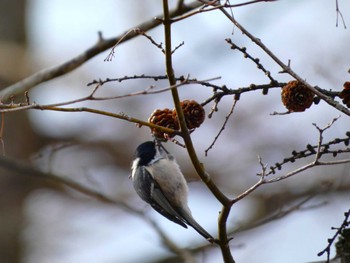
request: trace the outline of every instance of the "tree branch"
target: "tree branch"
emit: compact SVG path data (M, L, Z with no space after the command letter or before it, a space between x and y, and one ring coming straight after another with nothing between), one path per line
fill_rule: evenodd
M42 70L0 91L0 101L5 101L11 97L9 96L21 94L37 85L44 82L66 74L67 73L72 71L80 66L84 63L98 54L112 47L117 43L123 43L140 35L135 31L129 32L129 29L127 35L124 33L114 38L106 39L102 39L101 34L97 43L82 53L58 66ZM199 7L204 4L195 1L189 4L183 5L169 12L169 17L175 17L186 13ZM158 19L150 19L150 20L140 24L135 27L144 32L146 32L160 25L161 21Z
M304 85L320 98L333 107L347 115L350 116L350 110L345 107L334 100L330 97L326 95L321 92L316 88L312 86L307 82L291 69L289 65L287 65L281 61L278 57L263 44L261 40L255 37L247 30L243 26L237 22L237 20L228 13L224 8L220 8L220 10L237 28L257 45L283 69L283 71L288 73L297 80Z
M83 185L69 178L56 175L52 173L46 173L39 170L28 164L11 159L2 157L0 155L0 167L7 169L22 175L33 176L52 181L61 184L77 191L95 199L101 202L106 204L113 205L145 220L159 235L161 239L163 244L171 251L178 255L184 262L195 262L190 252L177 246L162 230L156 222L147 216L146 216L144 212L136 209L130 206L122 200L116 200L109 197L104 194Z
M270 180L265 177L271 173L266 173L266 165L263 164L259 156L259 162L262 168L262 172L259 174L260 178L257 183L256 183L235 198L230 201L232 205L245 197L250 194L254 191L261 186L265 184L275 183L284 180L300 173L311 168L324 165L336 165L346 163L350 163L350 159L346 159L329 162L324 162L320 161L322 154L321 150L323 143L323 132L330 128L339 117L335 118L328 124L324 128L320 128L315 124L313 124L317 129L319 133L319 140L315 151L310 144L311 149L314 151L315 157L313 161L309 163L290 172L278 177L271 178Z
M177 88L175 86L171 91L183 138L189 155L196 172L218 200L223 204L223 212L219 218L219 241L218 243L221 249L224 260L227 263L233 263L235 262L233 258L228 244L229 240L227 238L226 223L231 207L229 204L229 200L218 188L214 183L209 175L205 170L203 164L200 163L193 145L189 131L187 127L183 111L180 104L180 100ZM163 22L164 26L165 44L165 57L166 71L169 81L170 86L174 86L176 83L175 74L173 69L172 60L171 35L171 18L168 9L168 0L163 0L163 8L164 18Z

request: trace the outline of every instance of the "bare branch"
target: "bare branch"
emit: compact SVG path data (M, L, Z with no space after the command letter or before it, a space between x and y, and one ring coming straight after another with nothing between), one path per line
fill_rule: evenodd
M205 156L207 156L209 151L214 145L221 134L225 128L228 121L230 117L233 113L235 107L238 100L236 99L235 99L233 104L231 108L229 113L228 114L225 118L225 120L221 128L218 133L215 137L213 141L209 147L205 150Z
M178 255L182 259L186 262L195 262L191 254L187 251L177 246L164 232L155 221L150 218L142 211L136 209L121 200L116 200L111 198L100 192L90 188L83 185L78 182L74 181L69 178L56 175L52 173L46 173L39 170L28 164L6 158L0 157L0 167L4 168L23 175L39 177L39 178L52 181L61 184L77 191L95 199L103 203L115 206L143 219L158 233L161 238L163 244L171 251Z
M347 28L346 25L344 18L340 10L338 0L336 0L336 27L338 27L338 23L339 17L339 15L341 19L345 30Z
M264 177L261 177L258 182L253 185L242 193L235 198L231 200L231 203L232 205L239 201L254 191L259 187L265 183L265 181Z
M229 199L220 190L206 171L203 164L199 160L192 141L189 130L187 127L184 115L180 102L179 94L177 88L171 89L172 96L178 119L181 130L188 154L195 169L198 175L210 190L217 200L223 204L222 212L219 217L219 240L216 241L220 247L223 258L226 263L233 263L235 262L232 256L228 243L229 241L227 237L226 224L227 218L230 212ZM172 60L172 39L171 35L172 31L171 26L173 22L169 14L168 0L163 0L163 8L164 18L163 22L164 26L165 44L165 60L166 74L167 74L170 86L176 85L175 73L174 72Z
M175 87L171 91L176 111L182 134L189 156L196 171L199 176L202 180L212 192L219 201L223 203L228 203L229 199L222 193L214 183L209 175L205 170L202 163L199 160L191 139L190 132L187 127L185 118L180 104L180 100L177 88ZM176 80L174 71L172 63L172 46L171 29L171 25L173 21L170 16L168 8L168 0L163 0L164 25L165 45L165 63L166 71L168 78L170 86L175 86L176 84Z
M239 87L234 89L230 89L225 86L220 87L213 85L209 85L213 88L214 92L213 96L205 100L202 104L202 106L203 106L213 101L215 102L216 106L213 107L214 111L210 113L209 117L213 117L211 116L215 110L216 112L217 110L217 105L220 101L222 97L229 95L239 96L244 93L250 92L256 90L262 90L263 94L265 89L266 90L267 90L271 88L279 88L283 87L286 83L282 83L278 82L279 83L275 83L263 84L259 85L251 84L250 86L244 87ZM205 84L200 84L203 85Z
M39 84L63 75L77 68L90 59L100 53L114 46L118 42L122 43L127 41L139 35L135 32L131 32L126 37L124 33L117 37L109 39L104 39L100 36L98 42L94 45L82 53L70 60L63 63L63 64L47 69L38 72L28 77L23 80L12 85L0 91L0 101L6 101L11 95L22 94L26 91ZM199 2L195 1L189 4L179 6L179 8L169 12L170 17L178 16L186 13L197 8L203 4ZM144 32L146 32L153 28L159 26L162 22L158 19L152 19L132 28L138 28ZM161 17L162 15L157 16Z
M165 53L165 52L162 46L162 43L159 43L159 44L155 41L154 41L152 37L147 34L139 29L137 29L137 32L141 35L142 35L148 39L151 43L161 50L164 55Z
M172 50L172 54L173 54L181 47L186 43L182 42Z
M194 15L196 15L202 13L214 11L223 8L232 8L245 6L258 3L261 2L270 2L279 1L277 0L256 0L244 2L237 4L230 4L229 1L225 1L225 3L221 5L219 0L208 0L210 1L202 0L198 0L199 3L200 1L203 5L202 7L196 10L189 13L176 18L171 21L176 22L177 22L188 18Z
M104 61L112 61L115 55L115 48L127 38L129 34L134 33L138 33L137 29L131 29L125 33L119 38L117 42L112 48L110 52L106 58L105 57ZM100 36L100 40L102 40L102 33L100 33L99 36Z
M350 159L346 159L328 162L321 162L320 159L322 157L322 153L323 137L323 132L331 127L340 116L339 116L335 118L328 124L323 128L319 128L316 124L312 124L318 129L319 133L319 138L317 148L315 152L312 146L308 147L308 149L312 151L315 156L314 161L291 172L279 177L266 180L265 183L272 183L286 179L294 175L301 173L301 172L313 167L323 165L336 165L350 162Z
M327 125L323 128L318 127L314 122L313 124L319 132L319 137L317 149L317 152L315 156L315 163L318 163L320 158L321 158L321 149L323 142L323 132L331 127L335 122L336 121L340 118L340 114L339 116L335 118Z
M233 43L231 39L228 38L224 40L231 45L231 49L240 51L243 54L244 58L247 58L257 65L257 68L263 72L270 80L272 85L275 83L279 83L271 76L271 72L265 69L265 67L260 63L260 59L259 58L255 58L248 53L246 47L242 47L242 48ZM266 95L268 90L267 88L264 93L264 95Z
M320 159L322 155L323 151L320 150L323 146L323 139L322 135L324 131L330 128L339 117L336 117L328 124L323 128L320 128L314 124L312 125L316 126L319 132L319 139L318 144L315 148L316 150L310 145L307 146L308 150L313 152L311 153L315 155L315 159L311 162L288 173L278 177L267 179L266 176L270 174L276 172L270 167L271 171L267 173L265 164L264 166L259 156L259 162L262 168L262 173L258 174L260 177L259 181L242 193L235 198L230 201L232 205L245 197L251 193L264 184L268 184L273 183L284 180L300 173L314 167L324 165L336 165L346 163L350 163L350 159L346 159L333 161L329 162L321 162ZM304 154L300 154L300 158L305 158L305 152ZM329 142L332 143L341 142L340 138L334 142ZM293 158L297 156L297 154L293 154Z
M328 239L328 244L326 248L317 254L319 256L321 256L325 253L327 253L327 261L325 262L329 262L330 260L330 253L331 247L334 242L336 238L343 230L344 229L350 225L350 219L349 221L350 215L350 208L348 211L344 213L344 218L343 222L339 228L331 228L333 229L337 229L336 233L334 234L332 238Z
M51 173L46 173L39 170L35 168L29 164L8 158L0 157L0 166L4 168L12 171L22 175L33 176L59 183L69 187L77 191L92 197L104 203L109 204L113 204L125 210L134 214L142 215L143 216L142 212L134 209L122 201L118 200L114 200L94 190L84 186L75 181L71 180L70 178L66 177L59 176Z
M220 8L220 11L244 34L250 39L266 53L270 57L286 72L300 82L306 86L315 94L324 101L338 110L349 116L350 116L350 110L344 106L340 104L330 97L324 94L317 89L313 86L308 83L296 73L287 65L280 60L276 55L265 46L261 40L255 37L247 30L243 26L237 22L237 20L228 13L224 8Z
M170 133L182 136L182 132L165 127L157 125L135 118L129 116L124 113L118 113L120 114L100 110L86 107L79 107L75 108L61 107L57 106L58 104L45 105L31 104L32 105L20 107L22 108L20 109L29 109L46 110L64 112L87 112L102 115L119 119L138 124L140 126L138 127L144 126L151 127L149 128L157 129L165 133ZM7 112L5 108L2 112ZM12 109L7 109L10 110Z
M134 92L121 95L104 97L96 97L95 94L102 85L101 83L106 83L101 81L96 85L90 94L84 97L74 100L57 103L46 105L40 105L36 103L32 103L28 105L27 103L23 103L15 104L16 103L4 104L0 103L0 112L4 113L32 109L48 109L51 107L60 107L74 104L85 101L92 101L111 100L124 98L134 96L145 95L149 95L161 93L168 91L176 87L176 88L184 86L190 84L198 84L203 85L203 83L207 83L214 80L220 79L220 77L216 77L204 80L189 79L189 76L185 79L182 78L180 83L167 87L159 89L154 90L155 86L151 86L144 90Z

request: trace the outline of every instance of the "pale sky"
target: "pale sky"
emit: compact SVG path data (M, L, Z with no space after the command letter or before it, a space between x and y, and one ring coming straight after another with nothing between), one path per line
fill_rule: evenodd
M169 252L162 247L156 234L143 221L116 208L93 204L75 202L61 194L41 189L28 198L26 206L28 225L22 239L28 244L24 263L64 263L82 262L86 263L135 262L156 254L165 255ZM273 3L263 3L234 10L235 17L249 30L264 42L272 51L286 62L291 59L293 68L311 83L327 89L340 90L344 82L349 80L350 56L350 32L341 26L336 27L335 1L324 0L294 1L283 0ZM97 41L97 32L101 31L106 38L118 35L162 11L160 1L80 0L30 0L28 22L30 48L34 57L40 60L35 62L38 69L57 65L81 53ZM230 37L257 57L261 57L264 64L279 81L289 81L291 77L278 75L279 68L236 29L218 12L198 15L173 27L174 46L184 41L185 45L176 52L174 58L175 72L203 79L219 76L218 84L228 83L234 87L246 86L252 83L268 83L267 79L252 63L230 50L224 39ZM300 211L275 222L237 236L232 242L232 252L237 262L249 262L290 263L322 260L316 256L327 244L327 239L334 234L330 227L340 225L344 211L348 209L350 194L315 197L313 204L319 204L326 200L327 204L317 209ZM41 85L34 92L37 103L49 103L63 101L86 95L86 84L94 79L146 73L159 75L164 74L163 55L145 39L139 38L120 46L116 52L116 59L109 63L103 61L108 52L95 57L78 70L62 78ZM272 91L267 100L259 94L243 97L254 106L237 113L238 118L252 117L251 129L244 130L238 136L252 138L251 144L258 144L264 136L254 139L254 134L257 128L264 130L271 126L275 127L269 135L273 137L294 129L295 138L301 138L301 146L315 137L315 129L311 123L315 122L323 126L339 114L322 103L317 109L310 109L306 115L270 116L271 111L284 111L283 105L270 102L281 95L276 91ZM91 124L91 115L79 114L69 117L64 114L48 112L30 112L36 131L54 138L82 134L84 140L123 140L131 129L119 127L117 122L106 124L106 119L98 118ZM211 233L216 234L216 214L221 206L197 184L193 182L190 186L190 205L196 218ZM149 210L149 213L178 244L190 245L203 240L192 229L185 230ZM105 167L85 153L80 153L77 166L92 162L100 168L95 170L98 179L98 185L113 197L115 189L109 185L111 174L118 167ZM255 211L249 211L252 203L260 204L258 199L247 199L233 207L231 224L237 225L255 216ZM230 150L222 142L231 135L225 133L221 142L213 151L212 157L218 154L237 158L243 148L239 139ZM301 179L290 179L287 185L297 191L313 183L320 170L316 169L303 184ZM243 190L258 179L252 176L260 168L256 166L247 168L246 176L236 187ZM327 136L342 136L350 127L348 120L344 116ZM210 90L204 91L194 88L180 91L183 96L197 96L199 101L211 94ZM350 2L340 0L339 3L348 27L350 27ZM198 133L194 140L197 144L207 137L216 135L217 129L208 125L206 133ZM217 249L203 256L203 262L221 262L221 256ZM60 165L68 161L59 155L55 159L62 172L69 174L80 173ZM218 159L210 168L230 171L227 161ZM279 153L262 150L266 161L280 160ZM258 127L254 125L254 110L264 114L265 120ZM154 106L145 104L137 117L145 119ZM155 39L163 43L161 27L150 32ZM247 152L241 155L242 161L257 158L258 153ZM140 140L148 137L135 129L130 132ZM118 112L130 102L126 101L112 106ZM207 217L200 207L204 199L206 204L206 212L215 216ZM156 102L165 107L169 97L162 95L166 99ZM131 184L120 182L124 188L133 191ZM135 203L146 209L145 205L135 198ZM222 104L229 107L232 101L227 99ZM198 145L199 149L204 150L208 145ZM136 83L135 90L145 88ZM295 130L295 123L304 128ZM106 107L101 104L87 104L100 107ZM222 109L223 117L228 109Z

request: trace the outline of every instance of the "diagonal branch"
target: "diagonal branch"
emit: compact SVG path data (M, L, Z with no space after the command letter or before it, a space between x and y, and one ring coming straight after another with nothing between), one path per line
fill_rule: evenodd
M331 228L333 229L337 229L336 233L332 236L334 237L328 239L328 244L326 248L317 254L318 256L322 256L325 253L327 253L327 263L330 262L330 253L331 247L334 242L336 238L336 237L340 235L344 229L350 225L350 209L346 212L344 212L344 214L345 218L344 218L343 222L339 228ZM343 262L342 260L341 262Z
M180 247L173 242L164 232L154 220L145 215L145 213L132 207L123 201L113 199L104 194L89 187L87 187L67 177L58 176L57 174L43 172L34 167L29 164L8 158L0 157L0 167L7 169L19 174L32 176L37 177L55 182L68 187L95 199L105 204L114 205L114 206L124 210L129 213L139 217L143 219L158 233L161 238L162 242L168 249L176 254L185 262L194 262L193 257L190 252Z
M237 28L257 45L282 68L284 72L286 72L297 80L304 85L321 99L338 110L349 116L350 116L350 110L344 106L340 104L330 97L324 94L316 88L317 87L312 86L291 69L291 67L282 62L273 52L264 45L262 41L254 36L239 23L238 23L236 19L229 14L224 8L220 8L220 10Z
M266 172L266 165L263 165L260 156L259 158L260 164L262 168L262 172L259 174L260 178L256 183L233 199L231 201L232 205L239 201L254 191L261 186L265 184L269 184L278 182L289 178L298 174L301 174L302 172L315 167L327 165L327 166L331 165L335 165L347 163L350 163L350 159L345 159L334 161L326 162L320 161L321 156L322 158L321 150L323 143L323 132L330 128L339 117L336 117L328 124L323 128L319 128L316 124L313 124L319 132L319 138L316 151L310 146L314 152L315 156L314 160L290 172L280 176L269 179L265 177L270 174Z
M180 83L173 86L157 89L155 89L155 86L151 86L143 90L140 90L135 92L112 96L103 97L99 97L95 96L95 95L99 88L103 85L103 81L97 82L98 83L90 94L84 97L67 101L46 105L41 105L37 103L30 103L29 96L25 103L13 103L5 104L0 102L0 113L6 113L10 112L26 110L31 109L45 109L49 107L60 107L75 104L81 102L88 101L92 101L111 100L118 99L135 96L144 95L149 95L161 93L168 91L175 87L181 87L188 84L198 84L202 85L204 84L208 84L208 81L219 79L221 77L217 77L201 81L202 80L190 79L189 80L189 75L186 79L182 78ZM1 132L0 137L1 139Z
M210 149L212 149L216 142L220 136L221 134L224 130L226 126L228 121L233 113L234 110L238 99L235 98L234 101L233 105L232 105L230 110L229 112L225 118L225 120L217 135L215 137L213 141L210 145L205 151L205 156L207 156Z
M5 101L12 95L22 94L26 91L43 82L56 78L74 70L90 59L102 52L112 47L117 43L123 43L140 35L137 31L132 30L127 35L124 33L114 38L106 39L102 39L101 32L98 42L87 50L68 61L64 62L64 63L54 67L42 70L0 91L0 100ZM204 4L195 1L189 4L179 6L179 7L169 12L169 16L172 17L178 16L186 13L199 7ZM158 19L151 19L135 27L144 32L148 31L160 25L161 21ZM161 18L161 15L157 16Z

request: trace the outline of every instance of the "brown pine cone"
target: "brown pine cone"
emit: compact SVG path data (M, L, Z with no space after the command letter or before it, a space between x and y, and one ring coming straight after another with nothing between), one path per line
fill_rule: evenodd
M287 83L282 89L281 94L281 98L283 103L290 112L302 112L304 111L312 105L313 101L314 95L306 86L299 82L295 80Z
M171 110L167 108L162 110L158 109L154 110L154 111L149 118L148 121L149 122L153 124L173 129L174 130L179 130L179 125L177 120L174 115L172 110ZM161 139L165 139L174 137L175 135L174 133L168 134L165 133L155 128L151 128L151 131L156 138Z
M344 84L344 88L340 94L339 93L340 98L344 99L342 100L345 105L350 108L350 82L345 82Z
M181 107L183 111L186 122L187 128L191 130L195 128L197 128L204 122L205 118L205 111L203 107L198 103L194 100L185 100L181 102L180 103ZM176 117L176 112L174 108L174 114Z

